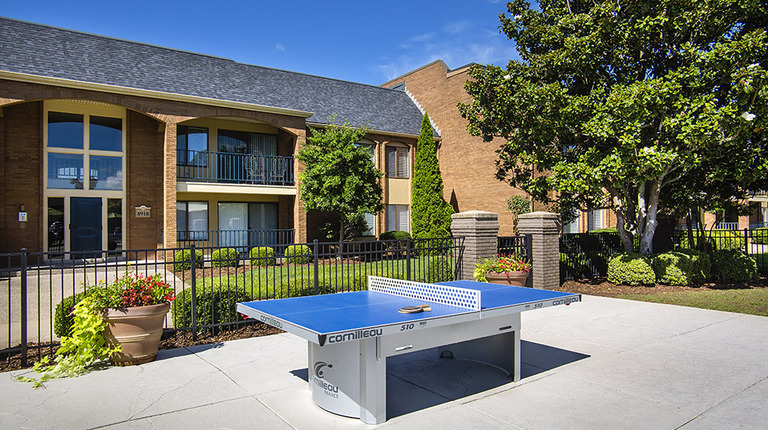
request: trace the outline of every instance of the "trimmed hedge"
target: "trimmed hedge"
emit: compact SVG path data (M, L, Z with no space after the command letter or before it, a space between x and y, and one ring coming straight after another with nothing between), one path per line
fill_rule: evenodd
M174 270L175 272L187 270L191 270L191 250L186 249L178 251L174 254ZM203 268L203 254L201 250L195 250L196 268Z
M609 259L607 271L607 281L617 284L638 286L636 285L651 285L655 283L656 277L649 260L643 255L636 253L619 253Z
M405 231L388 231L380 234L379 240L405 240L412 237L409 233Z
M711 253L712 271L713 276L723 281L730 282L740 282L756 280L758 276L756 260L739 250L719 250Z
M221 248L212 252L211 257L211 263L212 267L237 267L239 262L239 254L237 250L233 248Z
M684 251L673 251L656 255L652 259L652 266L658 282L662 284L671 285L687 285L700 284L710 277L711 266L710 259L706 254L693 250L686 250Z
M292 245L287 247L286 248L284 254L286 258L286 262L289 264L306 264L312 262L313 259L312 254L312 250L308 246L302 245Z
M236 311L236 304L253 300L251 294L241 287L200 287L196 289L196 317L198 326L231 322L236 322L241 319ZM192 297L192 289L186 289L177 294L177 298L172 304L172 316L174 327L179 328L186 328L191 327L192 323L191 301Z
M687 232L683 232L680 238L680 247L687 249L700 249L697 245L701 239L706 242L708 250L739 249L743 249L744 245L744 235L740 231L730 230L712 230L703 232L703 237L699 238L694 230L693 247L689 242L688 236Z
M763 227L761 228L757 228L752 231L752 243L757 244L768 244L768 227Z
M250 250L249 255L251 259L250 261L252 266L271 266L276 265L276 260L274 257L275 253L273 248L269 247L255 247Z
M451 281L453 280L453 261L452 257L446 256L432 256L430 257L425 257L428 259L425 265L422 267L423 271L419 277L422 278L421 282L432 283Z

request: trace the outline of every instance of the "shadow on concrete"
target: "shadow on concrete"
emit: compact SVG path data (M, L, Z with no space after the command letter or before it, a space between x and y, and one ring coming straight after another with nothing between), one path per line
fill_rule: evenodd
M387 364L387 415L388 419L407 414L497 388L513 382L506 372L499 368L485 363L469 360L439 358L436 349L426 350L389 358ZM521 341L521 381L544 372L590 357L588 355L528 341ZM296 377L308 382L308 368L301 368L289 372Z

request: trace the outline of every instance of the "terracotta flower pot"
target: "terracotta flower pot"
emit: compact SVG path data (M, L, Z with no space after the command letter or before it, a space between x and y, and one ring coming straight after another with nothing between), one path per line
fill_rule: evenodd
M153 361L156 357L162 333L164 319L170 308L170 302L161 304L119 309L107 309L104 318L108 324L105 335L106 341L113 344L120 343L122 351L111 356L110 361L117 366L135 365Z
M513 272L500 273L490 272L486 272L486 279L491 283L505 285L524 287L527 279L529 275L529 271L515 271Z

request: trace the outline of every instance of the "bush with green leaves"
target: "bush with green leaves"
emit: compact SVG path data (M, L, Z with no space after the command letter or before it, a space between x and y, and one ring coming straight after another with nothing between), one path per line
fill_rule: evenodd
M656 279L654 271L648 258L638 253L619 253L610 258L607 269L607 280L615 284L639 286L640 285L651 285L655 283Z
M415 239L421 239L442 238L450 236L451 215L454 211L450 204L445 201L443 197L444 188L437 155L437 145L428 115L424 114L421 126L421 132L417 142L413 176L411 182L411 230ZM419 251L423 254L446 253L439 249L426 248Z
M380 234L379 240L405 240L411 238L411 236L408 232L404 231L388 231Z
M211 265L214 267L237 267L239 262L239 254L237 250L233 248L219 248L221 249L214 250L211 255Z
M709 257L705 254L692 250L686 250L686 252L680 251L672 251L656 255L652 259L652 265L658 282L662 284L671 285L693 285L700 284L709 278L711 265Z
M71 335L71 329L74 322L74 311L75 305L88 295L93 292L96 287L64 298L56 307L54 313L54 333L59 338Z
M242 287L210 286L196 288L196 320L198 326L239 321L239 315L236 310L236 304L253 300L251 294ZM192 326L192 290L188 288L178 293L175 301L172 305L172 319L175 328L187 328Z
M191 249L185 249L178 251L174 254L174 271L181 271L190 270L191 266ZM203 254L201 250L195 250L195 263L196 268L203 268Z
M757 244L768 244L768 227L763 227L752 230L752 243Z
M284 254L286 258L286 262L289 264L305 264L309 263L313 261L313 252L308 246L304 245L291 245L285 248Z
M419 277L421 282L432 283L451 281L454 280L453 262L453 258L449 256L430 256L426 258L426 263L422 266L423 270Z
M274 258L275 252L273 248L269 247L255 247L250 250L249 255L251 260L250 261L252 266L271 266L276 265L276 259Z
M733 230L713 230L703 232L701 237L698 231L693 231L693 241L691 245L687 232L683 232L680 238L680 247L687 249L701 249L700 242L703 241L706 243L705 249L709 251L728 249L744 249L744 236L741 232Z
M743 252L739 250L718 250L711 254L712 273L713 277L726 282L742 282L756 280L758 276L756 260Z
M275 298L282 298L308 296L316 294L313 274L308 272L301 276L291 277L284 281L275 292ZM318 294L328 294L335 293L336 290L329 281L323 278L318 278Z

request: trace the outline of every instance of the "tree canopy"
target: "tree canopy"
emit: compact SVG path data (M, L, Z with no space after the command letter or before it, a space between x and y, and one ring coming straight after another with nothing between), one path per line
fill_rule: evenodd
M344 222L365 213L377 213L383 209L382 198L382 190L379 180L383 175L371 159L370 152L365 147L357 144L367 132L366 127L352 128L346 123L338 126L333 119L325 129L313 129L298 154L297 159L305 164L304 170L299 173L299 186L300 196L306 210L334 211L340 213L339 240L344 240Z
M536 9L524 0L517 0L507 3L508 14L500 15L501 29L515 44L522 60L509 62L505 69L494 65L472 67L466 88L473 100L459 108L469 123L470 132L489 141L498 136L506 140L499 151L497 177L523 189L541 202L558 204L562 213L572 213L574 209L608 207L617 214L617 228L626 251L632 250L634 236L639 238L640 252L650 255L661 201L671 207L699 203L711 205L745 197L748 189L765 188L768 171L766 152L766 126L768 122L766 3L758 0L700 0L616 1L540 0Z
M444 188L437 156L437 147L429 117L425 114L422 122L420 134L417 144L414 167L414 173L411 188L411 226L413 238L417 239L424 238L444 238L450 236L451 215L454 209L443 198Z

